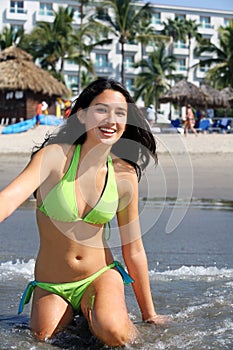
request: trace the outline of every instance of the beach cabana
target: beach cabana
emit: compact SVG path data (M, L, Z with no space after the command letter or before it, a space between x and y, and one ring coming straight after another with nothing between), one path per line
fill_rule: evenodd
M194 107L200 107L205 106L207 96L200 88L188 81L183 79L176 84L162 96L159 98L159 102L162 103L172 103L176 104L180 107L190 104Z
M206 103L205 107L208 108L214 108L212 109L221 108L227 108L229 105L228 99L226 95L225 93L225 95L220 91L215 89L209 85L205 84L201 84L200 88L206 95Z
M69 91L65 86L46 71L41 68L34 63L31 55L19 48L12 46L0 52L0 121L2 124L4 120L9 120L9 124L13 121L16 122L23 119L29 119L35 116L38 103L43 100L47 102L49 106L48 112L51 114L55 114L56 106L55 106L57 98L69 95Z
M227 87L223 89L220 92L220 93L228 102L227 108L233 108L233 88L231 87Z

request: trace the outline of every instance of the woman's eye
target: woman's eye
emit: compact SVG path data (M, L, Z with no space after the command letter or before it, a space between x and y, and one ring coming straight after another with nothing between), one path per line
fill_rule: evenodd
M107 109L102 107L98 107L100 108L97 108L97 112L100 113L107 113Z
M117 116L122 117L126 117L126 113L123 111L118 111L120 112L116 112Z

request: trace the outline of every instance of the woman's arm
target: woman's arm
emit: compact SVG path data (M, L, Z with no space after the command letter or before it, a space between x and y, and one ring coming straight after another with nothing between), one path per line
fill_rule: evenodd
M6 187L0 192L0 223L9 216L31 195L49 175L51 170L52 163L52 151L51 147L46 147L41 150L37 153L35 155L22 172Z
M138 304L140 308L143 320L152 323L162 324L167 321L167 317L156 314L152 298L149 279L147 258L146 255L141 237L140 225L138 215L138 184L136 174L130 174L121 187L120 192L120 199L118 217L118 222L121 236L123 257L129 273L134 280L133 287Z

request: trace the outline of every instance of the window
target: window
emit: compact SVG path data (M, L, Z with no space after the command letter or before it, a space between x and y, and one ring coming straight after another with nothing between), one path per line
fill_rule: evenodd
M132 68L134 63L134 56L130 55L129 56L125 56L124 61L125 68Z
M108 58L107 54L96 54L96 58L95 67L98 68L104 68L108 67Z
M185 14L176 14L175 17L176 18L180 20L185 20L186 18Z
M184 49L188 48L188 47L187 43L183 40L178 40L180 41L175 42L175 48L179 48Z
M76 64L75 60L71 59L67 59L66 61L66 65L73 66L71 65L76 65Z
M134 80L130 78L127 78L125 81L125 86L128 91L132 92L133 90L133 88Z
M45 16L53 16L53 12L52 3L40 3L40 7L39 14Z
M153 13L152 16L152 23L153 25L160 24L161 24L161 14L159 13Z
M230 20L228 18L224 18L224 27L228 27L230 23Z
M211 24L210 17L204 16L200 16L200 23L202 28L213 28L213 26Z
M66 82L68 87L68 88L73 90L77 89L78 83L78 77L79 76L70 74L68 75L67 76Z
M80 11L77 9L75 9L74 12L74 17L73 18L77 20L81 18Z
M186 60L184 59L178 59L177 62L177 70L181 71L185 71L187 70L186 65Z
M10 12L13 13L22 13L26 12L24 10L24 1L10 1Z

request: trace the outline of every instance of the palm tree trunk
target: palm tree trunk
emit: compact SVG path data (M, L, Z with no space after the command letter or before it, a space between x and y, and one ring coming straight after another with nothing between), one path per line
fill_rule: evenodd
M124 86L125 82L125 78L124 65L125 52L124 47L124 42L122 39L121 44L121 59L122 57L121 66L121 82Z
M190 72L190 62L191 48L191 40L189 37L188 42L188 57L187 72L187 78L188 82L190 78L189 74Z
M78 94L82 93L81 92L81 66L79 63L78 68Z

